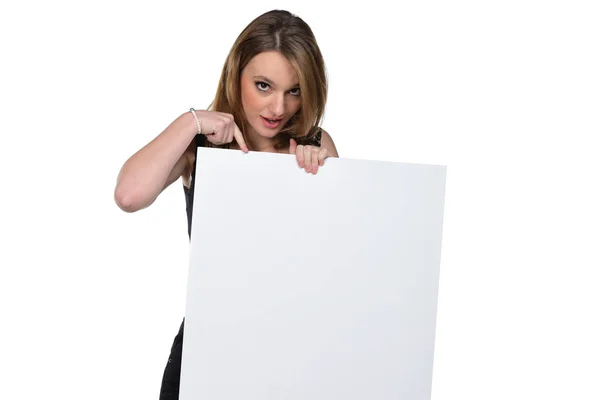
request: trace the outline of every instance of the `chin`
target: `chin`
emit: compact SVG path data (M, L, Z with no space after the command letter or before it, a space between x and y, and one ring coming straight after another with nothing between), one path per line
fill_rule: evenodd
M258 131L259 135L263 137L272 139L278 135L280 131L280 129L274 130L267 130L263 129L262 131Z

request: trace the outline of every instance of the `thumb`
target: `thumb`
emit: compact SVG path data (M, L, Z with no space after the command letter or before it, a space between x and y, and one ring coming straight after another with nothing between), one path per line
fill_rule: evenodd
M292 138L290 138L290 151L289 149L290 154L295 154L296 152L297 145L296 141Z

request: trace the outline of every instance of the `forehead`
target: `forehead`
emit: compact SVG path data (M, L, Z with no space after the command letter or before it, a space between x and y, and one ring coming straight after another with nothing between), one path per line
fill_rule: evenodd
M298 78L296 70L292 65L281 53L274 51L267 51L259 54L252 58L245 68L243 74L251 77L258 76L263 76L269 79L279 86L293 86L298 84Z

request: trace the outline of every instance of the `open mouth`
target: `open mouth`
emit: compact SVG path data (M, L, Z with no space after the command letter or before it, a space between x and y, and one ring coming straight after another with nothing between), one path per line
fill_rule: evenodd
M261 117L265 125L270 128L275 128L279 125L282 120L283 119L269 119L262 116Z

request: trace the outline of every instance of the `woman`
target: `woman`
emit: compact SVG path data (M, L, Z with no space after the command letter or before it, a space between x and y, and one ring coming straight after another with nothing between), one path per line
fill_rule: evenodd
M198 146L218 147L245 151L280 152L294 154L297 164L306 171L315 174L327 157L339 157L336 148L329 134L319 127L324 112L327 95L327 83L323 58L311 29L302 19L286 11L274 10L257 17L242 32L234 44L225 62L215 98L208 110L191 110L180 115L158 136L128 159L120 171L115 191L115 199L119 207L126 212L134 212L149 206L166 187L182 177L188 217L188 235L191 235L196 151ZM164 374L160 399L178 399L183 327L183 322L175 338Z

